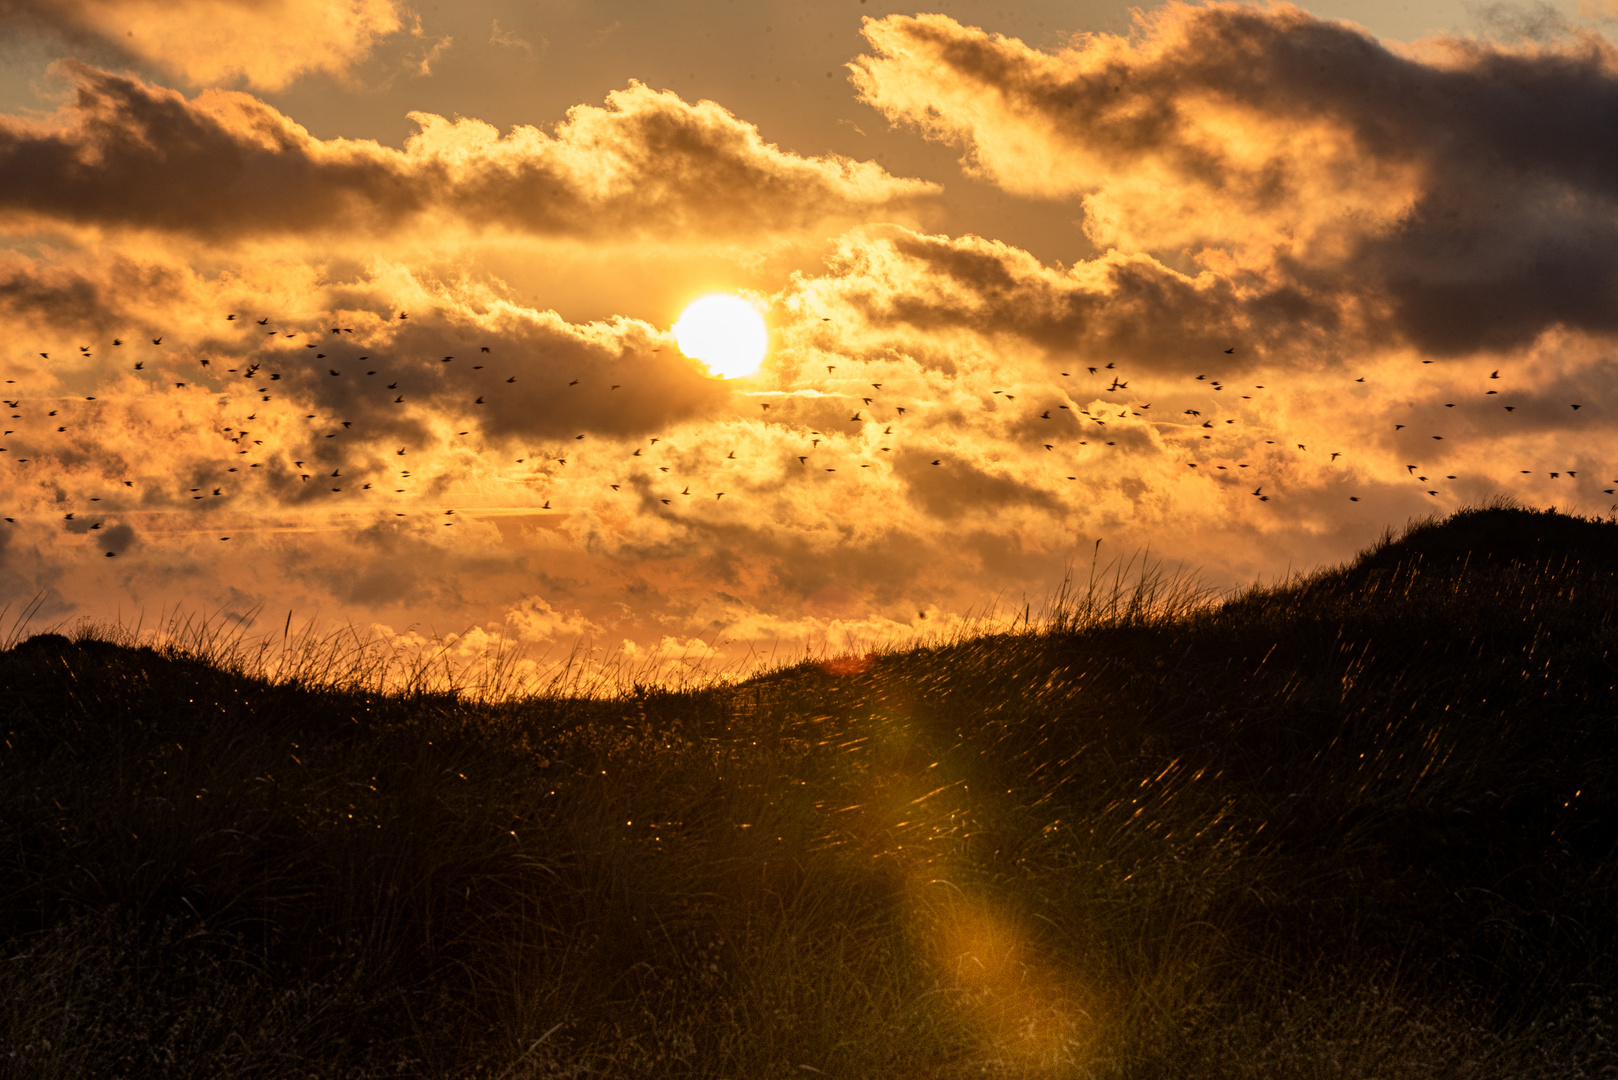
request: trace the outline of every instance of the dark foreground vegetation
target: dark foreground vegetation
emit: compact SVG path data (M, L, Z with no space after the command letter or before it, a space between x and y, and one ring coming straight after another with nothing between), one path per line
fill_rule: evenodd
M778 672L736 687L496 704L270 684L185 656L40 635L0 655L0 1074L9 1077L1005 1077L1506 1078L1618 1076L1618 806L1614 805L1618 710L1618 524L1494 507L1419 526L1340 569L1178 614L1152 603L1078 604L1046 630Z

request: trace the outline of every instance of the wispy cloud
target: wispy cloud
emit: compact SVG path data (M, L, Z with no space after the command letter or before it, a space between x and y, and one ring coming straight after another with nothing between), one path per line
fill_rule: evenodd
M494 19L491 26L490 44L514 48L519 48L531 54L535 51L532 43L520 37L510 28L502 29L499 20ZM541 49L548 47L548 43L542 37L541 42Z

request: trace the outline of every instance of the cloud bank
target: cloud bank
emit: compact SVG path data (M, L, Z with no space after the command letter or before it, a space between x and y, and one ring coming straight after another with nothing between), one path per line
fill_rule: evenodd
M1083 35L1052 53L936 15L865 20L873 52L850 65L861 97L893 121L963 148L968 169L1017 195L1078 201L1090 239L1104 249L1185 257L1221 275L1232 286L1274 296L1273 318L1322 324L1324 310L1367 344L1406 343L1440 356L1525 345L1552 325L1605 334L1618 325L1618 187L1609 132L1618 116L1618 54L1606 39L1585 31L1559 43L1505 47L1447 37L1396 50L1349 24L1321 20L1296 7L1173 3L1137 17L1133 35Z
M1039 606L1071 564L1148 550L1224 586L1340 558L1408 518L1502 495L1596 513L1618 503L1618 371L1613 365L1612 175L1602 135L1618 69L1606 41L1585 34L1531 47L1444 40L1394 47L1294 8L1172 5L1140 18L1131 36L1088 35L1050 52L932 15L867 21L870 53L851 65L858 94L894 122L961 147L966 167L1010 194L1071 204L1100 255L1059 266L1001 240L923 227L937 185L860 162L782 150L724 107L633 84L545 131L428 117L404 147L316 137L251 95L210 89L192 97L79 63L65 65L79 96L51 117L0 117L0 210L15 242L0 258L0 314L15 331L4 353L0 604L44 595L60 617L184 603L236 614L289 610L413 633L478 628L472 638L717 658L951 630L988 604ZM756 377L720 381L678 353L664 324L623 314L571 320L490 270L491 235L533 264L586 248L619 278L655 261L689 276L693 250L751 279L771 322L772 355ZM795 265L762 262L757 253L790 233L829 243Z
M208 89L195 98L68 60L56 68L75 85L75 100L47 119L0 119L0 211L15 218L178 233L208 239L256 239L280 235L383 234L458 226L540 237L615 239L700 235L709 239L790 232L884 212L897 213L937 192L930 183L893 177L878 165L832 157L802 158L765 143L756 129L713 102L691 103L637 83L608 95L606 107L576 106L553 134L522 126L503 136L488 123L412 113L421 130L398 151L369 140L320 140L276 109L245 93Z

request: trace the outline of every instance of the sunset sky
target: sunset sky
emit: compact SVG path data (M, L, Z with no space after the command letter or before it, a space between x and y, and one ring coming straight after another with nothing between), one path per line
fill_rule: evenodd
M1336 562L1413 518L1508 495L1525 504L1604 514L1618 502L1618 7L1370 2L1287 5L956 2L897 9L866 0L827 3L310 0L0 0L0 314L1 318L0 605L41 601L36 625L157 618L176 609L281 628L286 617L388 635L456 635L466 649L503 639L531 652L686 656L718 663L950 631L964 615L1045 602L1069 568L1146 554L1222 588ZM670 330L687 304L712 291L742 295L765 317L770 349L756 375L724 379L681 353Z

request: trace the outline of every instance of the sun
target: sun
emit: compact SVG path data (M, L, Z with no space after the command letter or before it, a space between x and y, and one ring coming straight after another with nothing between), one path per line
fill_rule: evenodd
M677 345L686 356L702 362L713 375L726 378L742 377L758 371L768 347L768 332L762 316L751 303L733 294L716 293L703 296L686 307L673 328Z

